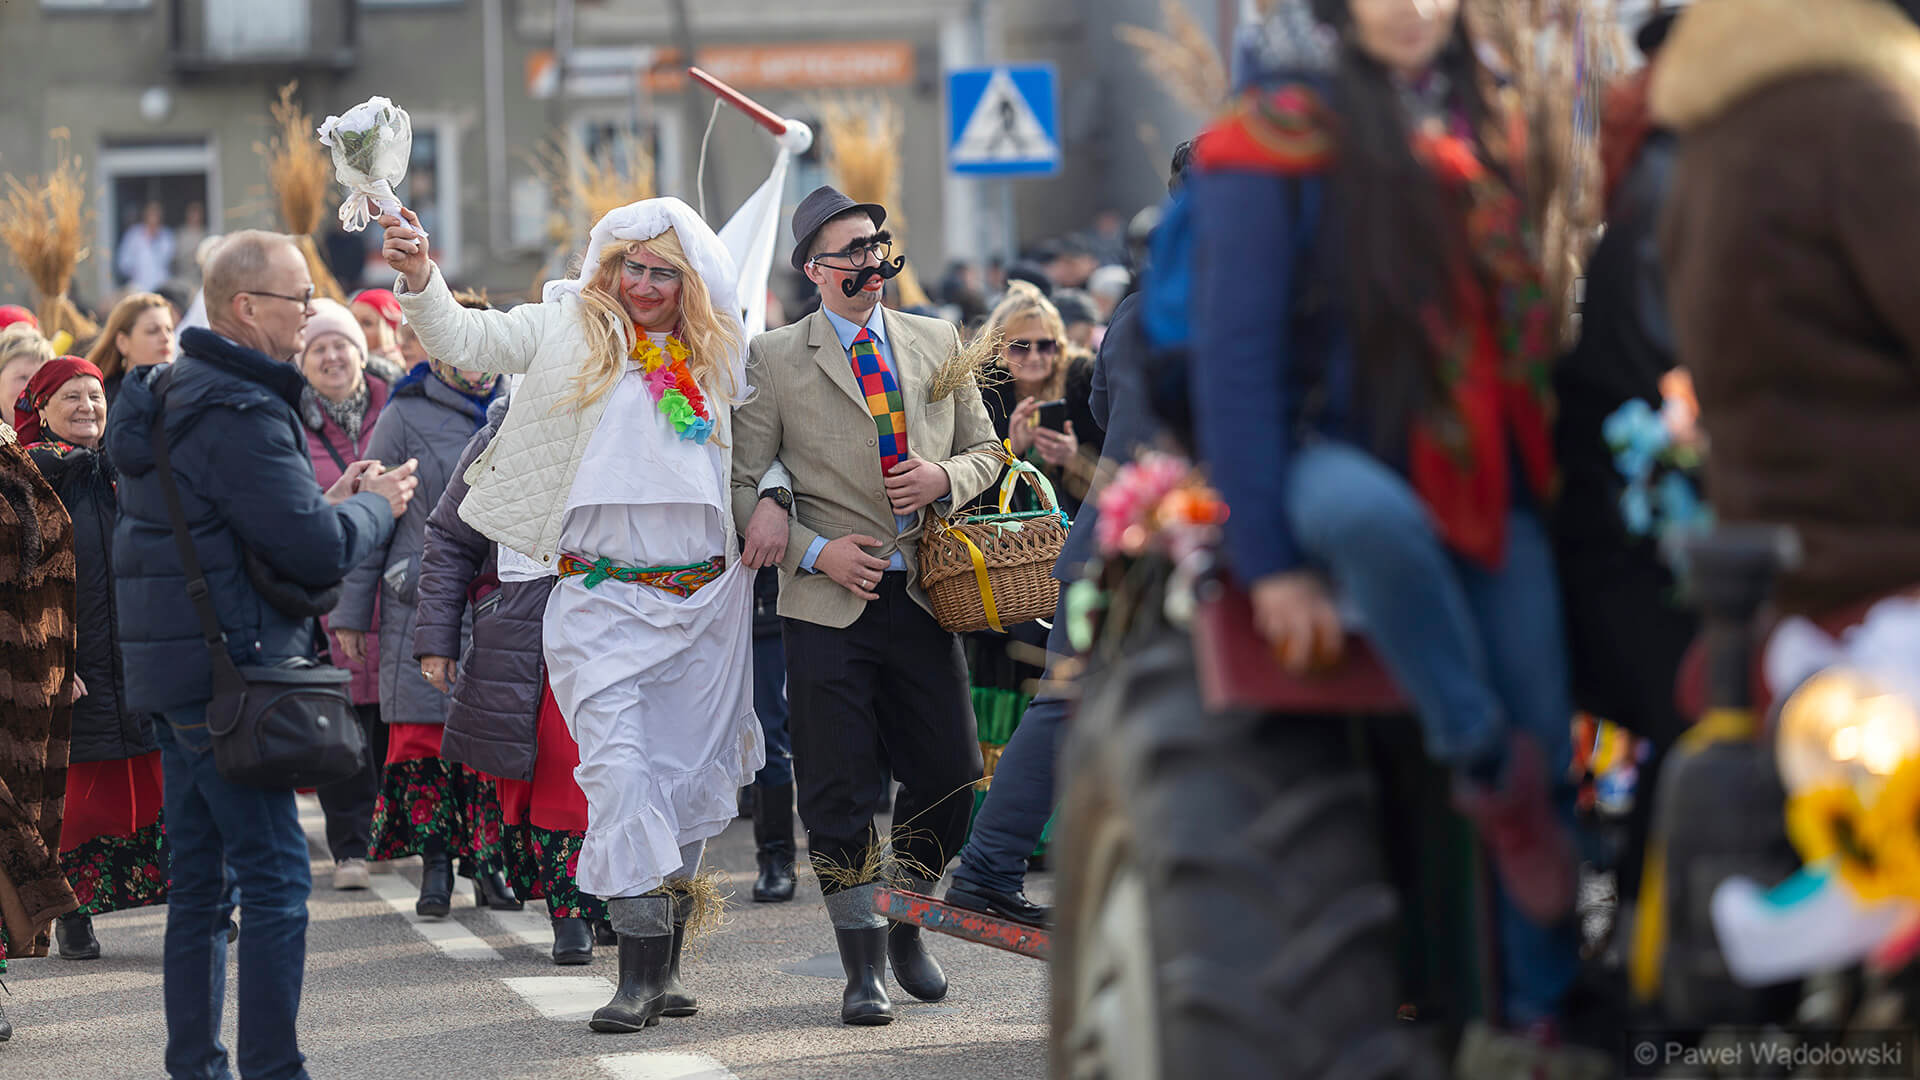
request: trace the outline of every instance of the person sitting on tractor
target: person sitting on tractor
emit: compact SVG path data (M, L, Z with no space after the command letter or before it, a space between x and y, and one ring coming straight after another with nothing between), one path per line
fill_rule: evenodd
M1498 929L1506 1021L1542 1037L1552 1032L1577 969L1577 937L1570 915L1576 882L1568 771L1572 708L1554 561L1542 516L1555 473L1548 422L1555 321L1519 189L1518 127L1485 96L1490 83L1461 19L1456 0L1283 0L1247 40L1238 105L1198 141L1190 190L1192 282L1187 345L1195 448L1232 510L1222 538L1229 569L1252 593L1257 628L1285 667L1301 675L1339 663L1346 635L1329 583L1358 614L1365 636L1417 710L1428 753L1453 771L1457 806L1476 826L1499 873Z

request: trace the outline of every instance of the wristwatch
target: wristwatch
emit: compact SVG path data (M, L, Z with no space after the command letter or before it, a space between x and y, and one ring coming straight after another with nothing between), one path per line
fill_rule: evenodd
M791 490L785 487L775 487L759 491L759 498L763 499L772 498L784 511L791 511L794 503L794 498Z

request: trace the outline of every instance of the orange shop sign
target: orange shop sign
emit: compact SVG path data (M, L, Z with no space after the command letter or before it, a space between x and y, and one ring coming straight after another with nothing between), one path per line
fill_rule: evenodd
M699 66L739 89L792 90L905 85L913 80L916 56L911 42L895 40L797 43L770 45L719 45L699 49ZM626 48L576 49L570 55L568 90L570 97L628 96L639 78L650 92L678 92L686 82L685 67L676 49ZM536 98L551 98L557 79L552 50L538 50L527 57L527 91Z

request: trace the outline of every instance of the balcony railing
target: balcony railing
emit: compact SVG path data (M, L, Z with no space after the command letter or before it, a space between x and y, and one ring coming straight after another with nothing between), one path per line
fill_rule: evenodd
M356 63L358 0L170 0L170 52L175 70L188 73L213 73L292 68L346 70Z

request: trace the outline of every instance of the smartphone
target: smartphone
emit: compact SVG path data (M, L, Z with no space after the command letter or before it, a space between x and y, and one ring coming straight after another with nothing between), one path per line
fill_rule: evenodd
M1066 400L1062 398L1040 404L1037 409L1038 425L1055 431L1064 433L1068 418L1068 408Z

